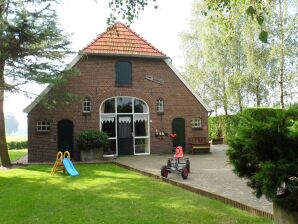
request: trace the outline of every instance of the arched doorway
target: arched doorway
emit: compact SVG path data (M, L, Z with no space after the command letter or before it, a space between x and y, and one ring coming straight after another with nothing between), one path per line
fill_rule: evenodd
M100 107L100 130L109 133L109 137L110 145L108 149L105 149L104 154L105 156L132 155L139 155L150 154L150 147L149 108L147 103L143 100L135 97L127 96L117 96L115 97L109 98L103 101Z
M176 134L176 138L173 139L173 147L182 146L184 151L185 151L185 122L184 118L174 118L172 122L172 132Z
M68 151L69 151L72 156L73 154L74 143L73 128L74 126L72 121L70 120L64 119L66 120L60 120L58 123L58 151L63 151L61 152Z

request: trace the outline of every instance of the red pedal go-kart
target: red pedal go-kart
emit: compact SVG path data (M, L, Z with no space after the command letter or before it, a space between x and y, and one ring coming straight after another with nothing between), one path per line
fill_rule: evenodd
M163 165L161 168L161 176L165 178L167 178L169 173L173 173L175 172L181 175L183 179L187 179L190 172L190 163L189 158L183 158L183 150L181 146L176 147L176 148L174 156L170 158L168 158L167 163L167 165Z

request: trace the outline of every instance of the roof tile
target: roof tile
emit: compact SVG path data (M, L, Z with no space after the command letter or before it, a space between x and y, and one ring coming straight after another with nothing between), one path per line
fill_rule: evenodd
M81 51L85 53L100 54L108 54L115 55L113 54L122 55L120 54L127 55L143 56L158 57L166 57L166 55L162 52L156 48L147 41L124 24L119 22L117 22L106 30L105 32L101 34Z

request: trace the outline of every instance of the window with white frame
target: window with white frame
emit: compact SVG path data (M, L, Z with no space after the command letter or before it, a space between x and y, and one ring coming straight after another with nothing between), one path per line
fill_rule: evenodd
M40 132L46 132L50 131L50 122L48 121L37 121L37 131Z
M91 111L91 99L89 97L85 97L85 99L83 101L83 113L90 113Z
M158 98L160 99L157 99L156 108L157 112L159 113L163 113L164 111L164 100L162 98Z
M201 128L202 126L201 118L192 118L191 124L192 128Z

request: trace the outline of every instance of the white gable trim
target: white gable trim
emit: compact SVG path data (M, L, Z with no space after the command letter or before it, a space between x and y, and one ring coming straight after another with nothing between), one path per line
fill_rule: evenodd
M165 62L172 70L177 76L180 80L187 88L199 102L208 112L211 112L212 110L203 100L192 88L186 81L180 73L173 65L170 61L169 59L164 59Z
M23 112L28 113L30 113L33 108L39 103L42 98L43 97L53 88L53 84L49 84L39 95L37 98L24 109ZM83 56L84 55L78 55L66 66L65 70L71 69Z

